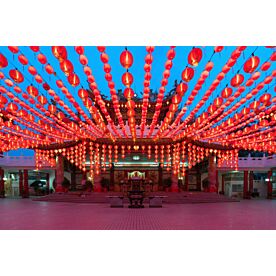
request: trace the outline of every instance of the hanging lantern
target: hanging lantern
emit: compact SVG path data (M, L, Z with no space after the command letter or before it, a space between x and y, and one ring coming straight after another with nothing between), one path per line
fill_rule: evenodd
M215 106L211 104L208 108L208 112L211 114L213 114L216 110L217 109L216 106Z
M190 52L188 56L188 63L193 66L197 66L201 60L202 58L202 50L199 48L193 48Z
M47 63L47 59L46 56L40 53L40 55L39 53L37 57L38 61L42 64L46 64Z
M81 99L87 98L88 97L88 93L87 90L83 89L79 89L78 94Z
M25 56L21 54L21 55L18 56L18 58L19 62L23 65L27 65L28 64L28 60Z
M122 82L124 85L128 87L132 85L131 84L133 83L133 77L131 73L129 72L125 72L122 76Z
M260 98L260 102L262 103L266 103L270 101L271 97L272 96L268 93L263 94Z
M98 51L100 52L104 52L106 47L104 46L97 46Z
M69 78L67 78L69 83L74 87L78 86L80 83L79 77L75 74L72 74L67 77Z
M223 98L219 97L214 100L214 104L216 107L220 107L221 106L223 102Z
M56 106L54 105L48 105L48 111L53 114L54 113L56 112Z
M42 105L48 104L47 103L47 98L45 96L41 95L40 96L39 95L37 99L41 104Z
M167 58L170 60L173 60L175 56L175 52L174 49L170 49L167 54Z
M222 51L224 47L222 46L216 46L214 49L215 52L218 53L216 52L221 52Z
M13 69L9 71L9 73L10 77L15 81L13 82L20 83L24 81L24 77L23 75L20 71Z
M260 62L260 61L259 57L255 56L252 56L252 57L248 59L245 63L243 68L246 73L253 73L256 69L258 66Z
M84 55L80 55L79 60L82 65L87 65L88 64L88 60L86 56Z
M64 60L60 62L60 66L61 70L65 73L66 76L69 76L72 72L73 74L74 69L73 64L68 60Z
M14 54L18 53L19 51L18 47L16 46L8 46L8 49Z
M14 103L9 103L7 107L7 110L11 112L16 112L18 110L18 106Z
M48 63L45 67L45 71L49 74L53 74L54 72L54 71L53 67L49 64Z
M106 53L102 53L100 57L101 61L104 63L108 63L108 61L109 59L107 54Z
M42 83L43 81L42 77L40 75L36 75L35 78L35 79L38 83Z
M227 98L231 96L233 90L231 89L233 88L227 87L221 92L221 96L224 98Z
M39 46L30 46L30 49L34 52L38 52L40 48Z
M120 56L120 62L122 66L126 69L128 69L132 66L133 62L133 55L127 50L126 50L122 52Z
M262 72L263 71L266 71L270 68L271 64L270 62L265 62L261 67Z
M67 59L67 52L66 47L62 46L52 46L52 52L53 54L59 61L60 62Z
M29 94L30 95L34 97L37 97L39 93L37 88L31 85L27 87L27 91Z
M28 69L29 73L33 75L36 75L37 73L37 71L35 67L31 66L29 66Z
M4 96L0 94L0 104L5 105L8 101Z
M80 55L84 54L84 47L82 46L75 46L75 51Z
M188 89L188 85L185 83L181 83L177 86L176 90L177 94L183 97L183 96L187 90Z
M174 95L172 98L172 102L171 100L172 104L179 104L181 101L182 97L181 96L177 94L178 95Z
M8 62L5 56L4 55L0 53L0 69L3 68L4 68L8 66Z
M182 75L182 80L188 82L194 77L194 69L190 67L187 67L183 70Z
M145 58L145 60L146 64L150 65L153 61L153 58L151 54L147 54Z
M231 84L233 87L237 87L241 85L242 84L244 80L244 76L242 74L238 74L234 76L231 80Z

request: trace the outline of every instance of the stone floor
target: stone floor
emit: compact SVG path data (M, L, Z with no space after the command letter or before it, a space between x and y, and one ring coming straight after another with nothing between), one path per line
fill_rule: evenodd
M35 202L30 199L0 199L0 229L58 229L62 230L73 229L110 230L179 230L192 229L190 230L210 229L272 229L276 230L276 201L272 200L244 200L240 202L228 203L183 204L172 204L164 205L163 208L154 208L135 209L123 208L117 209L111 208L106 204L88 204L45 202Z

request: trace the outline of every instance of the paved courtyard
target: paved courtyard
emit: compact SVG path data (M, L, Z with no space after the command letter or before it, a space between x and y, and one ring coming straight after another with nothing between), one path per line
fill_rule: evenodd
M118 209L110 208L105 204L84 204L68 203L46 202L35 202L30 199L0 199L0 229L58 229L62 230L73 229L112 230L173 230L190 229L190 230L211 229L276 229L276 201L270 200L245 200L240 202L230 203L185 204L168 204L161 208L153 209L147 207L143 209L128 209L127 207Z

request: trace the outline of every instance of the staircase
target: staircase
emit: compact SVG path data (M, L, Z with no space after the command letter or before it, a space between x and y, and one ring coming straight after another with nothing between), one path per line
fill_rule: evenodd
M207 203L235 202L238 202L239 200L227 197L223 195L219 195L215 193L195 192L181 192L177 193L165 192L155 192L150 195L161 196L165 196L162 203L169 204L184 204ZM54 202L86 203L103 203L108 204L109 200L108 196L119 196L123 193L115 192L102 192L98 193L96 192L90 193L86 193L82 195L78 192L69 192L67 193L56 193L41 197L32 199L35 201ZM150 200L146 197L143 203L147 204ZM127 204L128 202L128 198L124 198L124 203Z

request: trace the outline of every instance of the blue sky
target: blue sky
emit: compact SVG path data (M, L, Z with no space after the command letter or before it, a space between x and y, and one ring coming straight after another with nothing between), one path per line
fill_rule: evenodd
M261 59L260 64L268 60L273 50L268 48L252 46L247 48L234 66L229 72L199 112L199 114L206 110L211 102L220 94L222 90L236 73L240 69L240 73L244 74L245 80L249 78L250 74L244 73L242 67L244 63L251 55L253 51ZM91 68L100 92L110 98L109 88L104 77L103 64L100 59L100 54L95 46L87 46L85 49L85 54L89 61L89 65ZM129 71L134 75L134 82L132 87L138 95L143 90L145 57L147 53L145 47L137 46L132 46L127 49L133 54L134 62ZM189 108L187 114L192 110L212 83L227 61L235 48L226 46L221 53L216 53L212 58L214 67L202 88L192 104ZM166 54L170 46L157 46L153 52L152 75L150 86L154 91L159 89L161 85L162 76L164 69L164 65L167 59ZM179 47L175 47L176 55L173 61L173 65L166 92L169 92L172 88L176 79L180 81L182 72L188 64L187 58L192 46ZM111 74L112 74L116 89L125 89L121 81L121 77L125 70L121 65L119 58L125 46L111 46L106 48L106 52L109 57L109 63L112 69ZM1 46L0 52L8 58L10 65L2 70L7 76L10 69L17 68L26 76L26 80L19 86L24 90L31 82L38 88L39 88L32 75L27 71L27 67L23 68L23 65L18 61L17 56L12 54L7 47ZM55 83L56 78L50 76L42 69L43 65L40 64L35 57L36 54L28 46L24 46L19 49L28 59L30 64L35 66L39 73L61 97L71 108L71 105L65 98ZM57 75L76 98L82 107L84 107L81 101L78 99L77 92L80 87L74 88L67 82L67 78L60 69L58 60L53 55L50 47L41 47L41 52L46 55L48 61L53 67L57 73ZM197 67L195 67L195 75L192 81L189 82L189 88L182 100L181 106L185 103L187 99L194 87L200 75L213 53L214 47L202 47L203 51L203 58ZM71 45L67 50L69 60L74 64L74 68L81 80L81 84L84 88L88 88L88 86L82 65L78 61L79 56ZM261 73L261 76L257 83L261 81L274 70L276 69L274 62L268 71ZM275 81L269 85L269 91L273 96L275 93L273 89ZM247 90L240 96L242 97L255 86L245 89ZM49 98L44 89L39 89L41 93ZM252 101L260 96L261 95L257 95Z

